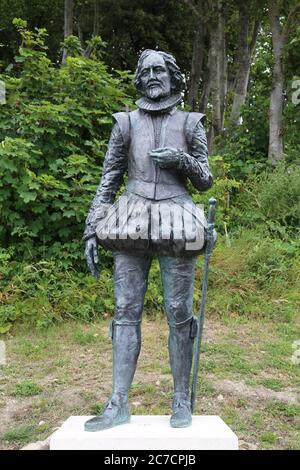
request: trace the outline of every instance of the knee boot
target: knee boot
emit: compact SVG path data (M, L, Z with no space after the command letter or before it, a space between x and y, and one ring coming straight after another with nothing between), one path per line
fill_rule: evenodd
M174 393L172 409L172 416L170 421L171 427L186 427L190 425L192 420L191 411L191 405L189 393L190 378L193 356L193 347L194 339L197 333L197 320L195 316L186 321L175 325L170 325L169 340L169 348L170 362L174 385Z
M126 423L130 421L130 414L128 404L128 394L134 375L141 345L141 331L140 322L113 321L111 323L111 335L113 343L113 389L112 394L105 407L103 412L85 423L85 431L97 431L113 427L120 424Z

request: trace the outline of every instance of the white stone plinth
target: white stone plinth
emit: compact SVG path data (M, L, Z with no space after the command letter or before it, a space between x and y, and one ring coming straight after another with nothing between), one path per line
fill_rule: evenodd
M96 432L84 432L84 422L92 417L89 416L71 416L64 423L52 436L50 442L50 450L234 450L238 449L238 438L219 416L193 416L192 426L185 428L172 428L169 423L170 416L132 416L130 423L117 426L113 428Z

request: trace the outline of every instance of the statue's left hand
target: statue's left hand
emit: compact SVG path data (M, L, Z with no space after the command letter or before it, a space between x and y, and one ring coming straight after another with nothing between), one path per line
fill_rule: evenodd
M165 148L158 148L151 151L149 153L150 156L159 167L164 168L175 168L179 166L180 162L180 152L178 149L167 147L163 147Z

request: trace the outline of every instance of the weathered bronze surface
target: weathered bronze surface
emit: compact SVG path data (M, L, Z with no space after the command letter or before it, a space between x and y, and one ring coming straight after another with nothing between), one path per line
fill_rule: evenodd
M140 327L149 271L153 257L158 256L164 292L164 305L169 328L169 353L174 385L174 393L171 422L172 427L184 427L191 424L191 404L189 396L189 386L193 352L193 343L197 333L198 323L192 309L196 257L205 249L205 236L207 223L202 210L195 205L187 189L187 179L200 191L208 190L212 184L212 176L208 165L206 136L203 124L204 114L183 112L175 107L181 103L184 80L173 56L160 51L146 50L140 56L136 72L135 83L140 97L136 102L138 109L130 112L121 112L114 115L115 121L105 159L102 177L88 216L84 235L87 263L93 275L99 276L97 245L114 252L114 280L115 314L111 324L111 336L113 344L113 390L103 413L84 424L87 431L96 431L130 421L128 394L134 375L141 345L141 332ZM121 197L115 201L115 196L122 183L125 171L128 171L128 182Z

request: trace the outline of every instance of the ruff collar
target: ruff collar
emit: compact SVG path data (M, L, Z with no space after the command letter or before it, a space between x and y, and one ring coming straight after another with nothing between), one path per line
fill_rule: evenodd
M180 93L179 94L171 95L159 101L150 100L150 99L144 96L137 100L135 103L141 110L150 113L163 113L168 112L178 104L182 101L182 97Z

